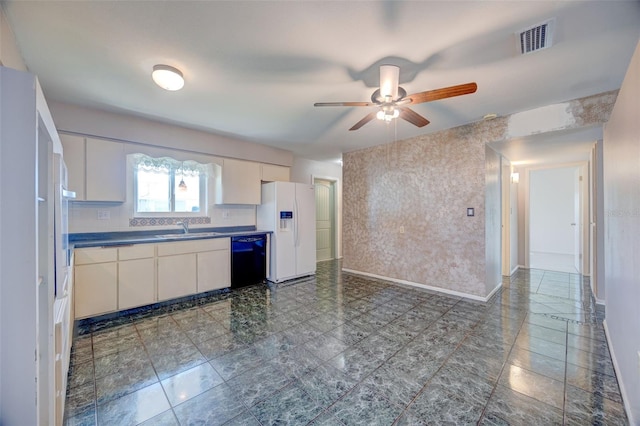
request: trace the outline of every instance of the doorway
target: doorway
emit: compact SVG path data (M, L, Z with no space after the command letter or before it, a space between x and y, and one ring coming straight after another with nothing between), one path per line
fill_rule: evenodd
M316 199L316 261L331 260L335 258L335 187L336 182L324 179L314 179Z
M543 269L553 271L575 273L582 273L582 231L583 223L582 216L583 212L582 205L583 194L581 186L582 180L581 166L572 166L530 170L529 176L529 268Z

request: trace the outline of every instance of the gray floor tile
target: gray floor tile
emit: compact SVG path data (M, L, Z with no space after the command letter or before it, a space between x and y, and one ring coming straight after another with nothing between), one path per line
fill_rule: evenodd
M307 424L344 426L352 424L471 424L496 425L563 424L627 424L602 322L605 309L594 304L589 293L589 282L576 275L535 270L519 270L511 277L505 277L502 289L486 304L341 272L339 260L319 263L316 276L277 285L248 287L215 294L197 302L176 305L83 327L73 343L65 425L123 424L167 425L180 424L228 424L232 425Z
M402 407L406 407L420 391L423 387L423 383L412 375L408 375L398 369L387 365L383 365L367 377L362 384L373 386L377 392L396 405Z
M563 425L563 419L562 410L556 408L520 393L499 385L494 392L487 406L482 420L480 424L487 425L515 425L527 426L535 424L554 425Z
M172 410L168 410L151 418L147 420L140 424L140 426L180 426Z
M267 399L250 408L251 413L253 413L260 423L268 425L276 424L281 425L295 425L306 424L315 418L322 410L310 396L294 383L279 391Z
M363 384L356 387L341 399L328 411L334 416L347 425L362 425L385 424L390 425L401 414L402 409L381 396L372 385Z
M581 367L568 363L566 377L568 385L574 386L591 393L596 397L602 397L622 404L622 398L616 378L599 372Z
M149 362L142 365L136 365L135 369L130 369L125 365L115 373L96 379L95 385L97 401L98 405L118 398L158 382L158 378L153 368Z
M472 399L466 399L461 395L455 393L449 392L449 389L441 384L430 384L420 393L409 407L398 423L399 425L422 424L474 424L480 419L484 405Z
M563 382L565 379L565 362L517 347L511 351L508 363L551 378Z
M564 383L542 375L511 364L507 364L504 369L499 382L500 384L530 397L562 410L564 406Z
M324 364L298 379L297 386L306 392L312 399L315 403L321 407L328 407L349 391L355 387L358 382L345 374L329 365Z
M323 334L304 344L304 348L323 361L326 361L343 351L347 348L347 344L327 334Z
M223 424L226 426L262 426L259 422L251 412L247 410Z
M571 385L567 385L566 400L566 415L569 425L575 425L594 424L601 425L628 425L629 423L622 404L580 389Z
M293 380L290 376L286 375L276 364L268 362L260 365L237 376L230 382L231 389L237 397L242 399L246 406L250 407L267 398L285 386Z
M223 380L210 364L204 363L163 380L161 383L171 405L174 407L210 389L223 383Z
M229 353L221 357L211 360L210 363L223 378L223 379L227 380L259 365L263 360L253 347L242 349Z
M102 405L98 405L97 415L98 421L98 425L136 425L152 418L170 408L168 402L160 384L158 383L141 389L122 397L108 402Z
M245 411L246 407L227 384L221 384L175 407L174 412L181 425L199 424L206 425L221 425L239 415Z

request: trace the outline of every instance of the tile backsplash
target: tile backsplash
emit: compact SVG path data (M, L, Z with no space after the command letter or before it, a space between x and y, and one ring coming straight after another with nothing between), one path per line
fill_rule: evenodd
M88 203L74 202L70 204L69 217L69 233L99 232L112 232L136 230L156 230L160 228L173 228L177 226L175 223L183 219L182 217L152 218L138 218L132 217L132 210L127 203L120 204L104 203ZM256 226L256 207L252 205L210 205L206 216L198 217L188 217L190 228L195 229L201 227Z

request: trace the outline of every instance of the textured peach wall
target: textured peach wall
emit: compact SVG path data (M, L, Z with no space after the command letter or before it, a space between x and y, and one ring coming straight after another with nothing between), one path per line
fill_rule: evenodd
M485 143L511 139L509 123L511 118L539 120L529 134L559 131L602 124L607 120L617 95L615 91L566 102L563 106L567 119L561 126L544 122L544 114L525 112L489 121L478 122L443 131L389 144L343 154L343 268L484 297L495 287L496 270L499 274L499 214L499 179L499 164L492 153L487 164ZM485 207L490 201L491 209L497 216L485 217ZM475 207L475 217L466 217L466 207ZM399 233L402 225L405 233Z
M495 120L490 122L480 122L408 140L345 154L343 158L343 258L344 268L438 287L484 297L487 293L485 286L485 143L501 136L504 131L504 120ZM466 217L467 207L475 208L475 217ZM405 230L404 234L399 232L402 225Z

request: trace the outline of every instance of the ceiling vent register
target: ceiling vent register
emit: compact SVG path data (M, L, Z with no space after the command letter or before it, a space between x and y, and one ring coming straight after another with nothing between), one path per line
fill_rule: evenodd
M551 47L553 42L553 38L555 19L551 19L545 22L521 31L518 35L518 44L521 54L528 54L533 52Z

